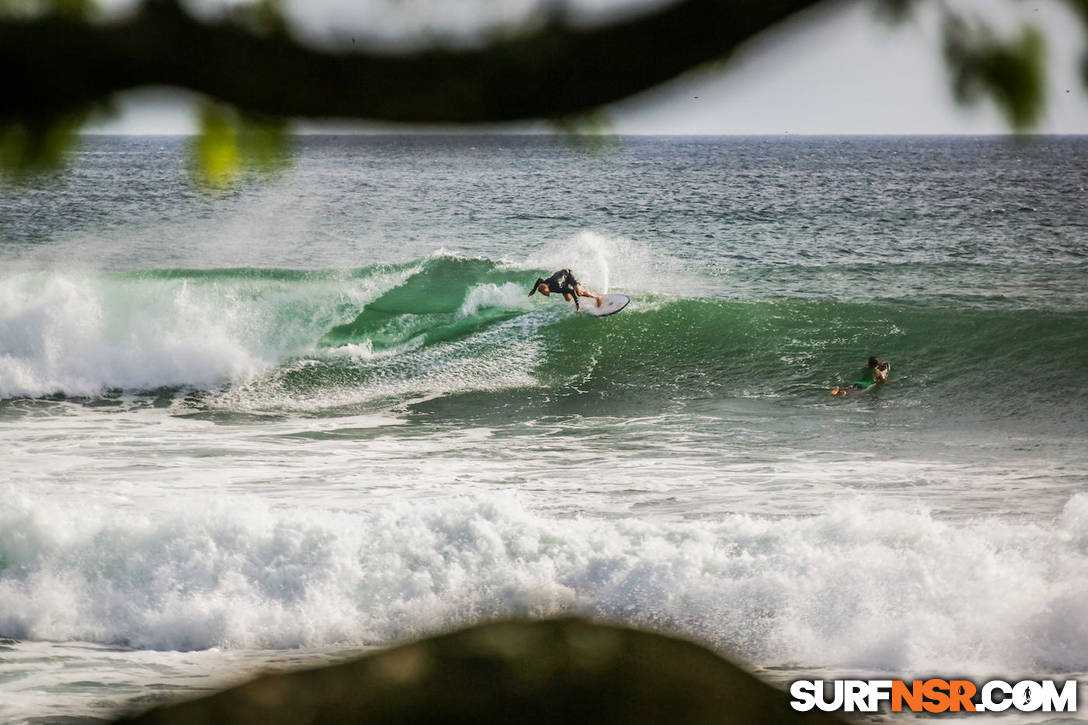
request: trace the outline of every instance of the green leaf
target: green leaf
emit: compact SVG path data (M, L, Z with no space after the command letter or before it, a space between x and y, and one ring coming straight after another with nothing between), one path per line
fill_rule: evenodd
M59 16L77 19L89 17L91 13L95 8L95 4L94 0L47 0L46 5L49 11Z
M261 173L272 174L282 170L288 166L291 158L290 149L290 141L287 121L281 118L259 117L245 114L241 119L240 141L243 159L246 164Z
M1044 37L1034 28L1025 26L1015 38L1008 40L997 38L987 26L971 28L960 17L945 18L945 56L952 74L953 91L958 102L970 104L985 96L992 99L1015 131L1024 131L1037 123L1045 109L1046 67Z
M55 117L22 119L0 122L0 169L9 175L20 176L54 170L60 167L67 152L76 138L76 132L81 126L85 118L84 113L73 113Z
M230 16L236 22L251 32L261 35L282 35L287 33L288 25L283 10L283 0L255 0L248 3L234 6L231 10Z
M875 7L876 14L881 19L886 21L891 24L896 24L904 21L911 16L915 0L877 0Z
M619 149L619 142L614 130L610 116L600 108L593 111L550 119L549 123L561 137L572 147L592 155L603 155Z
M241 155L238 145L238 132L235 119L229 111L219 104L209 103L202 104L199 117L200 131L192 151L192 169L197 179L203 186L213 189L224 189L232 187L236 182L241 170Z
M200 105L200 133L191 149L190 169L199 184L209 189L224 190L234 187L248 172L253 171L268 175L285 168L290 160L287 125L284 120L243 115L224 105L208 101Z

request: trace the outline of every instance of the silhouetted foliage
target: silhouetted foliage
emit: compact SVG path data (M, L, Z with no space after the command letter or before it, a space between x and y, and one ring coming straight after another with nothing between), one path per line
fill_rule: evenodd
M317 725L437 723L549 725L586 725L662 723L677 725L834 725L842 720L817 710L801 713L790 709L788 693L767 685L746 671L696 644L659 634L575 619L490 623L392 648L344 664L263 677L209 697L159 708L122 722L132 725L209 725L216 723L267 725Z
M276 0L260 0L236 6L224 18L195 19L174 0L145 0L132 14L112 22L95 22L92 0L0 1L0 162L7 171L21 172L55 164L84 119L101 110L117 92L156 84L191 90L209 99L201 113L203 138L195 145L198 175L206 184L223 185L235 180L249 161L262 168L281 152L287 118L335 118L420 123L478 123L536 119L560 120L560 127L607 104L663 83L700 65L728 57L738 46L778 23L827 0L681 0L588 27L572 23L560 12L525 24L523 31L498 33L478 46L456 48L440 44L409 50L321 50L295 40ZM978 17L964 18L943 3L945 47L955 97L968 104L986 96L994 100L1014 130L1027 130L1041 117L1045 99L1044 42L1038 31L1028 28L1004 38ZM920 0L883 0L875 6L892 21L908 17ZM1061 0L1078 14L1088 32L1088 0ZM1083 76L1088 86L1088 55Z

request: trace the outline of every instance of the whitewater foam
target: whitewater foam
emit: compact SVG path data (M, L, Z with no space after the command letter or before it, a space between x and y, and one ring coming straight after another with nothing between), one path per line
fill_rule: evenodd
M583 287L591 291L605 294L614 289L647 294L672 294L695 295L705 291L698 275L680 260L650 248L637 240L590 230L584 230L570 237L554 241L522 260L510 262L510 266L521 269L546 270L571 269Z
M249 380L280 363L313 350L322 332L331 326L344 306L359 307L411 273L410 269L372 274L361 279L337 273L311 276L299 275L287 280L230 270L216 273L139 273L117 274L82 271L17 272L5 275L0 286L0 398L51 394L94 395L107 388L134 390L171 386L207 388Z
M482 309L493 308L528 311L533 308L524 286L520 286L511 282L499 285L489 283L475 286L470 290L458 314L462 317L471 317Z
M986 518L963 526L943 522L924 511L887 510L863 501L840 504L823 516L774 519L736 515L693 523L547 518L531 512L509 495L392 503L361 513L321 513L275 509L252 497L218 499L134 513L85 506L64 506L9 492L10 505L0 515L0 636L114 642L155 649L327 646L336 643L379 644L494 616L513 614L540 616L572 611L686 633L762 665L781 663L906 672L1010 670L1069 671L1087 668L1088 632L1078 617L1088 593L1088 554L1084 532L1088 495L1073 496L1052 528Z
M95 394L105 387L150 388L173 384L211 385L219 381L246 377L270 364L257 350L245 348L240 338L247 321L229 306L202 299L184 282L156 285L157 289L134 289L131 285L109 288L101 278L60 274L24 274L6 278L0 307L0 396L39 395L61 391L73 394Z

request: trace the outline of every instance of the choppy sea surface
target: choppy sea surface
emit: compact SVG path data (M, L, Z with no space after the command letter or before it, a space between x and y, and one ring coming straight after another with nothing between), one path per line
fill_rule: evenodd
M280 176L210 195L187 183L185 138L88 137L62 175L0 186L0 721L102 718L220 687L261 668L321 664L371 648L498 616L575 613L682 634L739 660L773 680L844 677L1088 678L1088 138L621 138L601 149L550 137L298 137L294 165ZM533 279L569 266L587 289L630 294L630 308L608 319L576 315L566 302L526 296ZM827 390L854 380L870 354L893 363L889 383L843 400Z

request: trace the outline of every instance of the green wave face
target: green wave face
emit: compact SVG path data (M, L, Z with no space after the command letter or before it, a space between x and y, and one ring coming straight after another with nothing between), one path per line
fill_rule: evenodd
M556 351L541 368L554 377L573 374L578 350L592 350L604 377L637 387L654 386L685 378L705 380L708 387L778 391L811 383L823 384L829 372L838 371L846 379L863 366L869 354L894 362L893 377L913 385L969 385L983 375L987 388L1011 375L1019 382L1062 378L1062 372L1082 369L1088 358L1088 314L1036 310L990 311L795 300L743 302L699 299L659 299L643 300L608 324L593 325L587 320L572 320L561 325L555 332Z
M508 268L489 260L436 256L408 263L347 271L215 270L167 270L70 278L50 272L4 278L16 311L3 320L0 381L10 381L0 398L51 394L92 395L104 389L151 390L166 387L206 391L229 408L328 410L361 405L381 408L410 401L419 415L449 416L453 422L486 410L509 416L567 413L633 415L682 405L708 408L752 399L804 406L828 404L828 388L854 379L870 354L894 363L889 382L845 404L975 410L994 420L1029 413L1049 421L1083 427L1088 396L1088 312L1047 309L982 309L939 302L886 301L847 303L816 299L733 300L645 294L626 289L634 301L622 314L600 319L577 315L563 301L526 296L531 280L549 270Z
M376 351L395 349L410 344L428 345L462 339L492 325L520 314L518 310L505 309L494 298L487 305L464 308L472 290L482 285L515 286L524 275L497 270L495 264L486 260L439 257L426 262L420 270L370 303L351 321L334 327L322 339L322 344L328 346L367 343Z
M568 317L541 330L549 354L536 367L536 376L547 389L574 391L587 413L602 409L618 413L659 411L680 404L714 410L732 400L760 400L806 406L827 404L828 388L855 380L871 354L893 363L888 384L876 386L848 404L891 406L904 411L919 408L945 409L956 416L968 412L994 421L1026 416L1082 430L1088 427L1084 406L1088 401L1088 385L1078 371L1088 371L1088 314L1038 310L994 311L794 300L744 302L700 299L641 299L628 311L606 322Z
M400 350L395 356L355 366L360 385L391 376L408 378L444 364L471 369L485 361L496 378L513 368L530 375L524 384L496 384L471 374L441 397L416 407L425 414L458 417L469 411L502 411L501 415L647 413L679 404L714 407L715 402L756 399L795 400L804 405L826 404L828 388L855 380L870 354L893 362L890 382L867 393L866 400L881 403L977 410L998 419L1031 408L1082 425L1077 401L1086 400L1085 383L1070 371L1088 369L1088 313L1037 309L978 309L945 304L851 303L809 299L786 299L746 301L637 294L629 310L605 320L578 316L553 300L525 299L526 282L536 273L505 270L485 260L435 259L322 338L325 345L369 342L375 350ZM466 301L483 286L508 287L508 296L466 310ZM433 347L425 357L419 349Z

